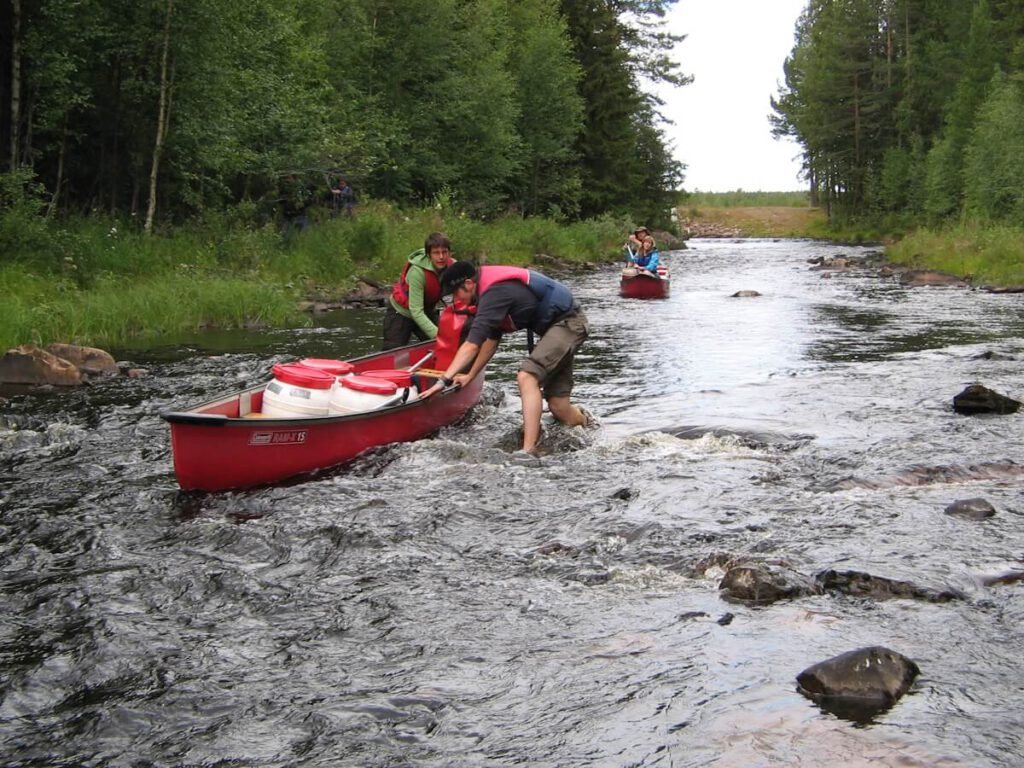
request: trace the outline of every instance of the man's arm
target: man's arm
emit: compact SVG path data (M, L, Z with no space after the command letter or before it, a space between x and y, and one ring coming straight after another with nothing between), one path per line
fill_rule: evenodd
M455 373L452 377L454 382L460 386L462 386L471 381L480 373L494 355L498 346L500 339L496 339L488 338L479 346L471 368L467 373Z

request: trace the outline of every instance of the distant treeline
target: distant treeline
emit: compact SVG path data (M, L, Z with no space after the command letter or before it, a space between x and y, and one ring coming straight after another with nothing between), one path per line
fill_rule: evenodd
M686 194L679 205L693 207L809 207L809 192L793 191L761 191L751 192L740 190L726 192L695 192Z
M815 192L831 212L879 218L894 216L917 222L939 223L965 215L983 221L1024 224L1024 1L1009 0L810 0L796 27L796 45L785 65L785 87L774 105L775 133L795 138L803 147L804 168Z
M98 212L134 222L146 230L233 209L257 221L329 196L329 185L346 178L360 198L423 206L441 199L476 217L512 213L574 220L612 211L652 223L664 219L682 179L682 166L671 158L656 101L640 84L688 83L668 55L677 38L663 29L664 14L677 0L251 0L0 0L0 145L9 170L41 184L51 214Z

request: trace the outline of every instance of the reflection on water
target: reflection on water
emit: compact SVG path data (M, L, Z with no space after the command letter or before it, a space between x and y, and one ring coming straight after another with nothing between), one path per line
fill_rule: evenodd
M234 493L185 495L174 482L167 428L157 414L268 378L273 363L301 357L352 357L378 348L381 311L318 316L310 329L206 335L117 354L151 370L149 378L109 380L79 391L13 396L0 423L0 587L8 620L0 626L0 725L7 765L536 765L540 766L875 765L1012 765L1024 758L1016 736L1022 608L1019 585L992 578L1024 567L1020 476L950 471L941 482L910 486L884 481L914 468L1024 465L1020 416L966 418L952 412L952 396L974 380L1019 400L1024 394L1021 297L942 288L909 290L864 270L826 275L808 268L808 259L861 250L801 241L698 241L671 257L673 295L665 301L621 300L614 266L569 278L595 329L578 359L576 394L602 421L597 431L547 429L554 453L538 459L512 451L520 421L514 379L523 341L503 345L491 366L484 400L465 421L419 443L385 447L305 481ZM914 658L923 673L909 695L862 728L822 711L797 693L795 678L808 665L858 647L878 644ZM821 595L756 608L722 601L717 585L729 564L744 558L780 562L808 576L835 567L964 593L968 599L943 604ZM953 500L984 496L997 516L977 523L943 514ZM762 296L732 298L746 288Z

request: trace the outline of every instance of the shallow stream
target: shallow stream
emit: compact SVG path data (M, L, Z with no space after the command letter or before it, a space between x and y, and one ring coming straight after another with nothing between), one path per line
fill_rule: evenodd
M672 295L662 302L619 299L615 266L569 278L595 329L577 360L577 399L600 419L596 430L546 428L547 456L515 453L520 410L513 379L524 341L507 341L490 367L482 404L434 439L378 449L348 465L299 482L237 493L185 494L174 483L167 427L158 415L268 378L271 364L305 356L350 358L378 347L380 312L338 312L309 329L202 336L116 355L150 371L144 379L111 379L74 391L15 396L3 407L0 431L0 753L8 766L1007 766L1024 764L1020 735L1024 601L1021 583L984 586L986 577L1024 569L1023 415L966 417L952 411L952 397L975 380L1017 400L1024 398L1024 297L948 288L906 288L869 270L829 273L810 268L809 259L868 250L806 241L698 241L670 256ZM825 713L796 691L795 675L814 662L866 645L883 645L915 659L922 671L907 697L865 725ZM833 567L964 592L965 599L944 603L821 595L755 607L724 601L717 587L728 563L746 559L780 563L809 576ZM943 513L952 501L975 497L992 502L996 516L973 522Z

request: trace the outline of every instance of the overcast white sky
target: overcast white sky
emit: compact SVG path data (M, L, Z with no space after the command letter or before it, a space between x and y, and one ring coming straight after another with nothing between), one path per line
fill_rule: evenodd
M793 48L795 23L807 0L678 0L667 19L672 32L688 36L676 47L674 57L684 73L694 76L694 82L681 88L658 91L666 102L663 113L675 123L666 130L673 144L675 157L687 165L683 187L689 191L765 191L802 190L807 185L797 177L800 166L798 144L772 138L767 116L771 111L770 98L777 94L779 84L784 80L783 63Z

